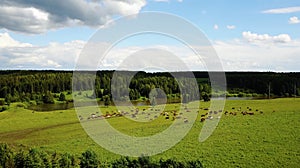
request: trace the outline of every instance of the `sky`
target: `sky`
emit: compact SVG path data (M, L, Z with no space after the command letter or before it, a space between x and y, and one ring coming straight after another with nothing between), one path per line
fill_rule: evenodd
M205 0L117 0L42 0L0 0L0 69L45 69L74 70L78 59L84 47L97 31L104 29L110 29L109 23L124 16L152 11L168 13L186 20L203 32L216 52L225 71L265 71L288 72L300 72L300 1L292 0ZM114 50L109 53L102 69L112 69L120 64L128 55L147 48L157 48L166 50L177 55L193 70L205 70L205 66L196 65L192 53L177 41L166 37L148 34L129 38L117 44Z

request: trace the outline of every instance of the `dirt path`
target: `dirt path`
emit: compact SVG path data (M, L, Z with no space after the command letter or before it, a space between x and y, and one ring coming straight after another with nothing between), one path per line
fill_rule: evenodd
M9 140L11 142L17 141L18 140L23 139L27 136L29 135L37 132L46 130L60 127L69 125L78 124L79 124L79 121L74 121L76 122L63 123L55 125L50 125L45 127L37 128L30 128L22 130L12 131L13 132L0 133L0 140Z

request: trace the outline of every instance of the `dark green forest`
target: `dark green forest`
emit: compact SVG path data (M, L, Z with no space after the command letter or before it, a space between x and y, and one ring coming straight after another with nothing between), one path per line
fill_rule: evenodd
M73 78L77 83L73 86L75 91L81 91L93 88L95 91L93 95L86 95L89 96L99 98L99 100L111 99L113 93L118 99L124 99L137 100L142 98L147 99L151 90L155 88L159 88L164 91L168 99L181 99L184 101L189 101L197 99L197 94L200 93L200 98L206 101L214 94L221 94L211 90L211 85L208 72L193 72L199 89L198 93L181 90L180 85L186 88L195 87L189 79L194 77L184 72L172 72L176 75L176 79L169 73L123 72L118 73L119 75L112 81L115 71L97 71L95 80L88 78L96 72L85 71L73 77L73 72L69 71L28 71L17 70L13 71L0 71L0 104L22 101L23 102L35 101L41 103L54 103L54 99L61 101L66 101L65 95L72 93L72 82ZM300 73L285 73L263 72L226 72L227 88L226 97L262 97L267 98L268 96L275 97L291 97L300 95ZM131 73L135 74L133 78L129 78ZM164 96L158 93L157 97ZM216 74L221 72L212 72ZM118 86L112 88L111 86Z

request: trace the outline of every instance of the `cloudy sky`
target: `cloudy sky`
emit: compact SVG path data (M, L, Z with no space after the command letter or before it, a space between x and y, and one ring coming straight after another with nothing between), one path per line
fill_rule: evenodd
M97 30L107 28L107 24L113 20L128 15L151 11L163 12L173 14L189 21L202 31L209 40L217 53L225 71L300 71L300 1L292 0L246 0L242 1L230 0L211 0L207 1L193 0L58 0L0 0L0 69L74 69L76 62L84 46ZM193 65L194 61L188 54L192 54L179 46L174 42L168 41L161 37L157 38L145 36L126 41L109 54L105 64L108 69L115 66L128 55L148 47L163 49L174 52L189 65L193 66L191 70L203 70L201 66ZM152 43L142 43L148 40Z

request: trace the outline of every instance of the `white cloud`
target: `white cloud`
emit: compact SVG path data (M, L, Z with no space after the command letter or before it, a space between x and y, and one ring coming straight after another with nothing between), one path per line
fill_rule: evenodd
M287 37L254 34L250 32L243 32L243 39L239 39L228 41L216 41L212 42L213 46L215 49L223 64L223 69L229 71L299 71L300 59L299 60L300 48L300 41L288 39L290 40L284 39ZM46 46L37 46L15 40L6 33L2 33L0 36L0 69L74 69L79 53L80 54L85 43L84 41L72 41L64 43L51 43ZM207 70L205 67L205 62L202 62L189 48L185 48L181 46L163 45L159 46L150 46L114 47L102 62L101 69L113 69L117 67L129 56L139 51L149 48L153 48L163 50L173 54L182 59L183 62L188 66L189 70ZM170 64L169 68L179 69L178 68L171 65L178 65L178 62L172 58L166 62ZM152 56L157 54L149 53L150 62L157 58ZM92 60L87 63L96 64L97 60L85 58L82 59ZM131 61L130 68L135 68L134 64ZM206 55L204 52L208 50L204 48L202 54ZM143 61L146 57L141 57ZM279 38L281 42L277 42ZM181 67L183 71L183 66Z
M153 0L156 2L169 2L171 0Z
M292 24L296 24L300 23L300 19L299 21L298 17L294 16L294 17L289 18L289 23Z
M63 27L83 25L87 26L96 27L106 24L112 17L122 15L127 15L139 13L142 8L146 5L146 0L91 0L54 0L32 1L6 0L1 0L0 13L0 28L4 28L9 30L26 33L43 33L50 29L55 29Z
M159 2L170 2L170 0L154 0L152 1ZM180 3L184 1L182 0L177 0L177 2L181 2Z
M7 33L0 33L0 69L14 69L18 68L31 69L55 69L59 68L66 69L73 69L75 64L75 60L86 42L80 41L73 41L61 44L59 43L51 43L46 46L35 46L31 44L25 43L20 42L15 40Z
M11 47L31 47L32 45L28 43L22 43L13 39L8 33L0 33L0 48Z
M219 27L216 23L214 26L215 31L216 30L220 29L219 28Z
M262 13L271 14L278 14L291 13L300 12L300 6L295 6L295 7L279 8L275 9L271 9L262 11Z
M232 30L236 28L235 25L227 25L226 28L230 30Z
M249 31L242 33L244 39L249 42L252 43L272 44L275 43L287 43L292 41L290 36L287 34L280 34L276 36L272 36L268 34L259 34L253 33Z
M269 46L265 45L252 45L249 43L239 40L226 41L228 42L220 41L214 41L214 47L216 50L223 63L224 70L235 71L295 71L299 71L300 59L298 59L300 53L300 49L298 46L300 45L300 41L293 41L286 44L277 43L277 44Z

